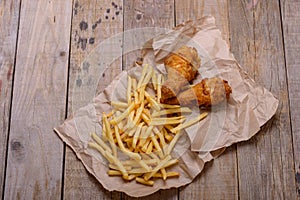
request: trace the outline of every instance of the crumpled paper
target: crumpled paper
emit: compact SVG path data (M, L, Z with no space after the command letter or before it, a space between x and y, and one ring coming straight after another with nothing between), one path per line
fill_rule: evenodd
M278 105L278 100L267 90L253 81L243 70L230 52L227 43L222 39L221 32L216 28L214 17L208 16L195 21L189 21L178 26L173 30L158 36L145 43L143 51L143 62L155 66L159 72L164 73L163 59L171 52L183 45L192 46L196 48L201 58L202 62L197 79L192 82L195 83L206 77L210 77L217 76L223 79L227 80L233 91L228 101L220 105L212 107L209 111L209 115L202 121L186 129L186 133L177 143L174 150L179 159L179 164L172 167L172 171L176 171L180 173L180 177L167 179L166 181L157 179L153 187L146 186L139 184L134 181L126 182L119 177L111 177L107 175L107 163L98 152L87 148L87 143L91 140L90 136L90 132L95 132L101 135L101 116L102 112L109 112L111 108L110 103L111 100L122 100L125 95L127 80L127 72L132 76L138 76L141 68L137 67L119 74L103 92L94 98L93 102L78 110L60 126L55 128L56 134L73 149L77 156L83 163L87 170L107 189L111 191L115 190L123 192L131 196L138 197L148 195L160 189L176 188L190 183L202 170L205 163L215 158L222 153L224 149L234 143L247 140L257 133L262 125L266 123L276 112ZM187 118L192 118L201 112L198 107L193 107L193 113Z

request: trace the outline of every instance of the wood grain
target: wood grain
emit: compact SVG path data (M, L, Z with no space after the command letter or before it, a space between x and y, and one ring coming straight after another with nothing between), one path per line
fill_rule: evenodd
M21 7L19 33L14 82L13 93L11 121L11 126L9 138L8 160L7 167L4 199L58 199L61 195L61 185L63 153L63 144L53 131L53 127L62 122L64 118L66 97L68 52L69 50L69 38L71 19L71 0L59 1L55 0L51 1L37 1L33 4L31 1L23 0Z
M211 162L207 163L203 171L191 184L185 187L180 190L180 199L238 199L238 194L237 172L236 153L235 146L234 146L227 149L222 156ZM203 1L196 1L191 0L187 1L176 1L176 22L177 24L187 20L194 20L205 15L213 15L216 19L216 23L218 27L222 32L223 37L229 44L229 29L228 8L228 4L226 0Z
M239 192L241 199L296 199L295 185L292 138L290 123L286 74L280 15L280 9L278 1L254 1L258 3L249 7L245 2L230 1L230 25L232 50L238 60L244 68L257 82L265 87L269 90L281 101L277 112L274 117L270 120L254 138L249 141L238 144L238 148Z
M300 199L300 142L300 106L298 102L300 99L300 90L299 92L300 76L299 68L300 62L299 54L300 46L300 25L299 23L300 19L300 15L298 11L300 10L300 2L293 0L281 0L281 5L282 21L284 41L286 64L287 73L288 81L288 85L289 97L292 132L293 136L293 141L294 159L296 172L295 174L295 178L297 186L296 193L297 191L298 200Z
M0 194L2 197L3 191L3 187L5 175L5 169L6 153L7 143L9 128L9 122L11 105L12 89L13 76L16 47L19 17L20 0L10 1L11 2L1 1L0 4L0 43L0 118L2 121L0 124L0 160L2 161L0 164Z
M147 27L152 27L169 29L173 28L175 23L174 18L174 0L159 1L161 0L141 0L143 1L135 0L126 0L124 6L124 31L129 31L136 29ZM125 34L124 37L123 53L124 51L123 60L123 69L128 69L134 65L135 61L141 61L141 53L138 49L143 47L139 44L148 40L156 34L158 30L152 29L154 30L147 29L144 34L142 31L137 31L136 35L134 31L132 31L133 34ZM132 51L128 54L127 52L134 48L131 47L137 47L136 50Z
M112 1L106 0L93 0L89 1L83 0L75 0L73 7L72 28L71 47L69 83L68 100L68 116L71 116L74 111L79 108L86 105L91 102L93 96L103 90L122 69L121 58L117 59L104 74L93 73L95 66L92 66L86 59L101 42L113 35L123 31L123 6L121 0ZM102 187L100 183L91 175L87 172L82 163L76 157L71 148L66 148L65 163L64 199L120 199L120 193L116 192L110 192ZM109 54L113 47L106 47ZM121 40L119 48L121 49L122 41ZM99 60L103 55L99 55ZM86 81L88 79L91 81Z
M124 30L126 31L138 28L149 27L158 27L162 28L171 29L174 25L174 4L173 0L160 1L158 0L145 0L141 1L137 0L125 0L124 3ZM161 190L151 195L141 198L132 198L125 194L122 195L122 199L130 200L137 199L143 199L147 200L154 199L164 199L173 200L178 199L178 189L170 189L168 190ZM123 55L123 69L128 69L141 56L139 49L134 51ZM127 52L129 47L136 45L132 44L137 41L131 40L125 37L124 38L123 52ZM147 41L146 37L149 37L149 31L146 35L139 35L139 42Z

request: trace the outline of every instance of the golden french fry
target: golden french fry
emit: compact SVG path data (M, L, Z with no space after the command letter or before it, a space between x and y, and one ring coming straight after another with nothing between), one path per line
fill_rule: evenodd
M169 155L167 156L162 160L161 161L151 172L147 173L144 177L145 180L147 181L157 172L162 168L163 168L166 163L171 159L171 156Z
M125 149L124 145L121 139L121 137L119 133L118 126L114 126L116 138L118 145L123 152Z
M136 79L132 78L132 87L133 91L136 91L137 89L137 83Z
M155 118L157 119L152 119L150 123L151 126L167 125L170 124L179 124L185 121L185 118L177 119L173 119L169 118L171 119L165 118L166 119L160 118Z
M155 110L159 111L160 109L159 103L155 101L156 100L152 97L151 96L146 90L145 92L145 96L147 99L151 104Z
M120 115L117 117L115 117L112 121L111 119L111 124L114 125L115 125L121 121L129 115L134 108L135 106L134 102L132 102L128 108Z
M153 142L150 142L147 147L147 149L145 153L148 154L150 154L153 150Z
M177 159L173 159L168 161L167 162L164 166L164 168L167 168L178 163L179 161Z
M166 180L167 178L167 174L165 168L161 168L163 169L160 169L162 176L163 180Z
M144 65L143 70L142 68L142 72L139 82L138 80L137 89L139 89L140 88L144 80L144 78L148 69L148 65Z
M161 147L160 147L158 142L155 136L153 135L152 134L151 139L152 141L154 146L157 150L157 152L160 158L163 158L164 157Z
M151 123L151 119L144 113L143 114L142 112L141 117L146 124L149 125Z
M128 108L128 105L131 105L123 102L119 102L113 101L111 103L111 107L112 106L116 109L120 108L124 109Z
M155 112L153 112L152 117L158 117L162 115L172 114L177 113L190 113L193 111L187 107L183 107L181 108L174 108L162 110Z
M114 156L117 156L117 149L115 144L114 141L112 133L110 126L110 125L107 118L105 114L103 114L103 121L104 119L103 123L105 127L106 133L106 135L110 144L111 148L112 148L112 152Z
M132 175L124 175L121 177L125 180L130 181L136 178L136 175L130 174Z
M154 70L153 69L152 79L152 83L154 90L157 90L157 76Z
M123 175L128 175L127 171L123 165L119 160L119 159L109 153L110 152L105 151L105 153L107 157L110 162L115 164L118 168L119 172L120 170Z
M171 132L175 133L181 130L190 126L191 126L199 121L200 121L205 118L208 114L209 113L205 112L201 114L197 117L191 120L179 125L176 127L170 130Z
M156 135L158 135L160 142L163 148L166 144L163 133L156 128L158 127L154 127L153 130Z
M180 108L180 105L172 105L159 103L158 105L162 108L169 109L176 108Z
M133 137L133 141L132 144L133 148L136 148L136 145L142 129L144 123L140 123L138 126L136 131Z
M177 172L167 172L166 174L167 178L172 177L177 177L181 175ZM162 173L156 173L152 176L155 178L163 178L163 177Z
M162 80L162 76L160 73L157 78L157 101L160 102L161 96L162 92L161 94Z
M106 159L106 154L104 149L99 145L97 143L89 142L88 145L88 147L92 148L99 151L103 157L104 156Z
M118 168L115 164L111 164L110 162L109 167L110 169L114 170L118 170ZM132 168L132 166L127 166L129 165L125 166L124 164L124 168L127 170L131 170Z
M173 138L169 144L169 146L168 146L166 154L168 154L169 155L173 149L176 143L182 134L182 132L180 132L176 134Z
M96 135L96 133L92 133L91 136L96 142L97 143L105 150L110 151L108 152L112 153L112 151L109 147L101 138Z
M142 87L146 86L149 82L152 76L153 72L153 68L151 67L149 67L149 70L145 77L145 78L142 83L141 86Z
M164 131L164 136L169 143L173 138L173 136L169 134L167 130L166 129L162 129L163 133Z
M139 183L150 186L153 186L154 185L154 181L150 180L147 180L147 181L142 178L136 177L136 181Z
M107 174L108 172L108 175L113 176L118 176L123 175L122 172L121 172L117 170L108 170Z

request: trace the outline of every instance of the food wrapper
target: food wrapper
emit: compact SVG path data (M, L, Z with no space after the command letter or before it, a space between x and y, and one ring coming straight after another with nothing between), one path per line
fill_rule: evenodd
M148 195L160 189L176 188L191 183L196 176L202 171L205 163L217 157L227 147L235 143L247 140L257 133L262 125L266 123L276 112L278 105L278 101L268 90L254 82L240 66L230 52L227 43L222 39L221 32L216 28L214 17L208 16L195 21L189 21L176 27L172 30L156 36L145 43L143 47L143 62L152 65L161 73L166 73L163 63L165 57L183 45L191 46L196 48L201 59L201 66L199 70L199 74L193 83L198 83L203 78L216 76L228 81L232 89L232 93L228 101L220 105L211 107L208 115L205 119L190 127L185 129L185 133L176 144L173 155L179 159L179 163L170 169L180 173L180 178L169 178L165 181L159 179L155 180L154 186L145 186L134 181L126 182L118 176L109 176L107 172L108 168L106 160L97 152L88 148L87 143L91 140L90 133L95 132L101 136L101 114L111 110L110 102L114 100L125 101L127 80L127 75L138 77L141 72L141 67L136 67L119 74L100 94L93 98L91 103L79 109L61 125L55 129L60 138L71 147L89 172L108 190L124 192L131 196L138 197ZM193 106L193 113L187 118L193 118L200 113L199 107Z

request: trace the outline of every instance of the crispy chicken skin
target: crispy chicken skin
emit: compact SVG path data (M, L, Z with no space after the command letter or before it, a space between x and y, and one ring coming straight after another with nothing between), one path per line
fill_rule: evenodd
M226 80L223 80L217 77L212 77L214 78L204 79L199 83L186 90L179 94L177 98L176 97L174 98L168 99L163 103L172 104L189 105L198 104L198 106L203 107L208 107L214 105L216 105L224 101L229 98L230 94L232 93L232 89L231 88Z
M186 46L182 46L182 47L173 53L172 53L164 60L164 64L168 73L166 82L162 86L162 96L163 100L170 98L175 97L183 86L187 85L192 80L196 77L198 68L200 67L201 61L199 57L196 49L191 47Z

